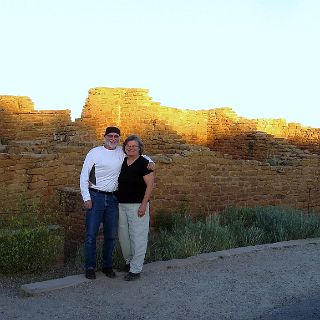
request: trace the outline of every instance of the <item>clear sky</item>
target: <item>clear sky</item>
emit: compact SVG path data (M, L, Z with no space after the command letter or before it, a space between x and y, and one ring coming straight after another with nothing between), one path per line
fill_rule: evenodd
M151 97L162 105L184 109L205 109L230 106L239 116L250 118L284 118L289 122L297 122L320 129L320 0L0 0L0 94L30 96L35 103L36 109L71 109L73 118L79 117L90 87L139 87L149 89Z

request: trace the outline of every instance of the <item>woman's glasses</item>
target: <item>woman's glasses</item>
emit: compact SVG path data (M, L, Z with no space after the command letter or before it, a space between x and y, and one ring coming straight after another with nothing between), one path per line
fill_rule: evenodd
M139 146L135 145L126 145L125 147L129 149L130 148L139 148Z

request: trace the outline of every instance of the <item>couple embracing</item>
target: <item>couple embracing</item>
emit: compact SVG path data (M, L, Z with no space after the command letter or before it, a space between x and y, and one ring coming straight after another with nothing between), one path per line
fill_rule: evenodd
M107 277L114 278L116 274L113 269L112 255L115 246L117 232L125 264L121 269L128 272L123 279L130 281L138 279L142 270L147 247L149 227L149 200L154 184L154 164L150 158L143 155L144 145L139 136L131 135L125 140L122 147L118 145L121 137L119 127L107 127L105 133L105 145L93 148L89 151L84 161L80 177L80 188L86 211L85 224L86 228L85 239L85 276L89 279L95 279L96 261L96 240L100 225L103 224L104 239L102 253L102 271Z

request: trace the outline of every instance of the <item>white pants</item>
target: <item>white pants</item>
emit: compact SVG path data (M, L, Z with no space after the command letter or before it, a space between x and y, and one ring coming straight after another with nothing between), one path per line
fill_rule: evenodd
M126 264L130 264L130 272L135 273L141 273L147 248L148 237L149 227L149 203L147 206L145 215L142 217L138 217L138 209L141 203L119 203L119 220L118 235L123 256Z

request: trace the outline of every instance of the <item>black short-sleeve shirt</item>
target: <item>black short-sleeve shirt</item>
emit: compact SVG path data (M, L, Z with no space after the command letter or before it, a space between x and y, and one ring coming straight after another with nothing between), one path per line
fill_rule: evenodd
M127 158L125 158L122 165L120 174L118 180L118 201L121 203L141 203L143 199L145 193L146 187L143 177L153 171L147 169L148 160L141 156L136 160L132 164L128 166L127 162Z

